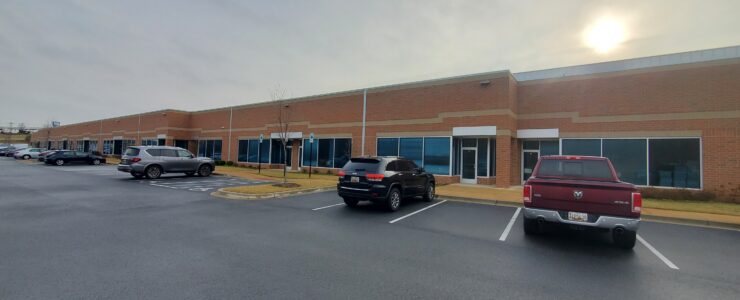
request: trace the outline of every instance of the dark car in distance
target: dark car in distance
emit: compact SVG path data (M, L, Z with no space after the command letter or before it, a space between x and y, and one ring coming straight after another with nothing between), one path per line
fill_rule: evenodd
M77 163L84 163L92 165L98 165L107 161L99 152L85 152L69 150L59 150L55 152L47 155L46 154L44 162L47 164L61 166L61 165Z
M350 207L356 206L359 201L369 201L383 206L390 211L395 211L399 209L402 199L421 195L424 201L433 201L435 194L435 177L416 165L413 161L400 157L357 157L351 159L338 174L339 178L337 189L339 196L343 198L346 205Z

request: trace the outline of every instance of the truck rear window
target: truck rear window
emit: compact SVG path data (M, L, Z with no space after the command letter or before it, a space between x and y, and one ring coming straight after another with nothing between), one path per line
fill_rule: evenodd
M343 170L348 171L360 172L373 173L379 173L380 161L372 159L359 159L353 158L344 166Z
M140 149L136 148L127 148L124 154L124 155L129 156L138 156L140 152Z
M539 171L534 175L537 177L558 177L584 179L606 180L610 181L613 180L611 170L606 160L566 160L544 159L540 161Z

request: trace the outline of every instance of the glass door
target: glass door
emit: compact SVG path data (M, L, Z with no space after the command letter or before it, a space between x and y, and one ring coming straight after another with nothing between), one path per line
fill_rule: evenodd
M470 149L462 148L461 159L462 163L461 165L462 169L460 183L477 184L476 175L476 163L477 153L476 149Z
M538 160L539 156L539 150L523 150L522 165L522 182L526 181L532 174Z

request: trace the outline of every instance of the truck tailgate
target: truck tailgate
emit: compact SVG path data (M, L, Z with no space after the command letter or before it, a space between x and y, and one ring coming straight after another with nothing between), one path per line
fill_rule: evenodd
M579 180L545 179L532 179L527 182L532 188L532 203L528 205L537 208L565 211L582 212L591 214L630 217L636 217L640 215L631 211L631 195L634 187L630 184L617 182L610 182Z

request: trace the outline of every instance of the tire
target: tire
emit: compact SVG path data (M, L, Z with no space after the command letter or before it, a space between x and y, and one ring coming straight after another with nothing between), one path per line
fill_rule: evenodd
M162 173L162 171L161 167L154 165L156 166L150 166L145 169L145 176L150 179L156 179L160 177Z
M21 158L24 160L27 160L31 158L29 155L25 155Z
M429 202L433 201L435 197L435 193L436 191L434 182L429 182L427 186L426 190L422 198L424 201Z
M636 232L632 231L625 230L622 234L618 234L613 231L613 239L615 244L619 247L623 249L628 250L633 249L636 243Z
M133 172L130 173L134 178L139 179L143 178L143 175L139 173Z
M210 176L212 172L212 168L208 165L201 165L198 170L198 175L202 177L206 177Z
M537 223L536 219L523 218L523 223L524 231L526 235L535 235L541 233L541 231Z
M101 161L99 159L95 159L92 161L92 165L100 165Z
M55 161L55 165L60 166L64 165L65 161L64 163L64 160L60 159L58 159Z
M345 197L343 199L346 206L351 207L355 207L358 205L359 201L359 200L351 198Z
M385 208L389 211L393 212L398 210L400 207L401 197L401 193L399 189L397 188L392 188L388 195L386 200L385 203Z

